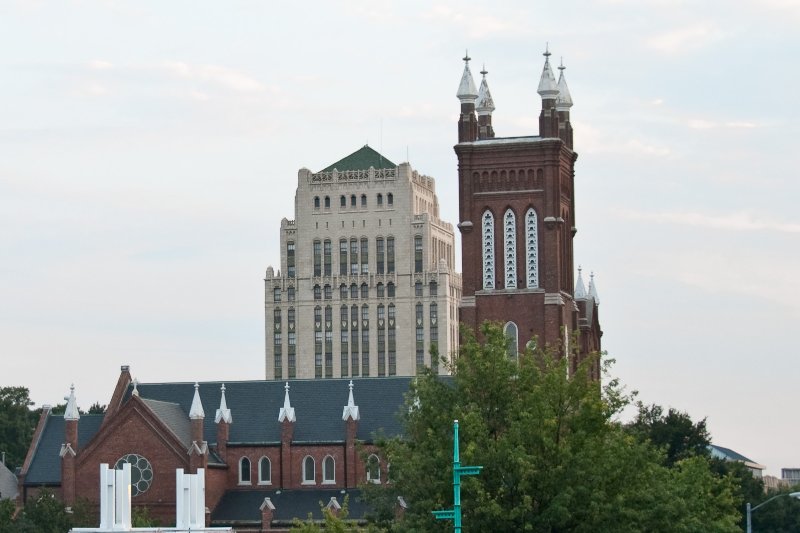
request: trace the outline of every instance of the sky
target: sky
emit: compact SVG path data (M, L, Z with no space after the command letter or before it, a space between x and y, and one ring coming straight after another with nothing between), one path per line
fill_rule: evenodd
M540 100L536 92L547 42L556 62L563 58L571 94L576 160L576 262L596 275L604 349L617 361L610 372L642 401L676 408L706 421L715 443L741 452L779 476L781 467L800 467L797 386L800 364L794 343L800 312L800 187L798 180L800 9L800 0L718 1L661 0L511 1L504 2L351 0L339 2L3 0L0 11L0 386L27 386L36 405L61 403L74 382L80 407L108 402L123 364L142 382L263 379L264 373L264 272L279 261L280 218L292 218L298 168L319 170L368 143L394 162L409 160L414 168L435 178L443 219L457 224L457 90L468 48L474 74L484 65L496 107L492 120L497 136L537 135Z

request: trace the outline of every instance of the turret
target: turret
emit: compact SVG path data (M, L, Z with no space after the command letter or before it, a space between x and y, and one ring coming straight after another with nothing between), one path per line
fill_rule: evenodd
M558 96L556 102L556 109L559 120L559 136L571 150L573 146L573 136L570 118L570 109L573 104L564 74L565 67L562 60L558 68L560 72L559 79L557 84L558 92Z
M464 69L457 93L457 96L461 103L461 110L458 127L458 135L459 143L475 141L478 137L478 122L475 113L475 106L478 94L469 66L470 58L467 53L463 59L465 63Z
M540 128L540 137L545 138L554 137L558 137L558 116L555 109L558 95L558 86L549 62L549 57L551 54L548 46L543 54L545 57L545 62L537 91L542 100L539 122Z
M496 109L486 80L486 72L485 65L481 72L482 76L482 81L478 93L478 97L476 103L476 109L478 117L478 139L485 139L494 138L495 134L492 125L492 112Z
M196 382L194 386L194 394L189 415L191 426L191 436L192 442L188 451L190 458L190 471L195 474L199 468L206 468L207 464L207 455L208 449L207 442L203 439L204 433L204 421L205 415L199 392L199 383Z

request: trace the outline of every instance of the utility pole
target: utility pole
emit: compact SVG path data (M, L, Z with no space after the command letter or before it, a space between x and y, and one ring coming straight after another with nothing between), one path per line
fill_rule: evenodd
M484 466L460 466L458 420L454 420L453 427L454 434L453 455L453 484L454 504L452 509L433 511L433 514L436 519L447 520L454 520L454 533L460 533L462 524L461 503L461 476L478 475Z

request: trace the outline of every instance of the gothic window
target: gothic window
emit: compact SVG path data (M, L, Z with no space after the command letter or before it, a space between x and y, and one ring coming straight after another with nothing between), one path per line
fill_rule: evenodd
M526 239L526 275L528 288L539 288L538 248L538 230L537 215L534 209L530 208L527 212L525 217Z
M325 276L330 276L332 272L332 245L330 239L325 239L323 247L323 265L324 267L323 272Z
M318 210L320 207L320 199L317 195L315 198L314 196L314 209Z
M438 296L438 286L436 281L431 281L429 284L429 296L434 297Z
M384 296L384 284L379 282L376 286L377 297L379 298L383 298Z
M295 241L288 241L286 247L287 245L287 267L288 277L293 278L296 276L295 257Z
M415 284L415 297L419 298L423 296L423 286L421 281L417 281Z
M330 285L326 284L324 287L324 299L328 300L332 299L332 289Z
M343 282L340 286L340 299L344 300L347 299L348 295L348 291L347 287Z
M357 239L352 238L350 242L350 257L351 275L358 275L359 273L358 253L359 249L359 244Z
M313 242L313 272L314 276L321 276L321 243L318 239Z
M381 236L376 239L376 259L377 257L376 265L376 269L378 274L384 274L385 258L384 240Z
M362 299L367 299L369 296L368 286L366 283L362 283L360 287L360 294Z
M395 242L393 237L387 237L386 241L387 253L387 274L391 274L395 272Z
M245 457L241 457L239 464L239 484L251 484L251 464L249 458Z
M295 299L295 289L293 286L289 286L287 290L287 301L291 302L296 300Z
M361 207L363 208L367 207L367 196L364 194L362 194L361 197Z
M368 238L361 238L361 273L366 275L369 271L368 262Z
M312 456L306 456L303 460L302 466L303 474L303 484L315 484L315 462Z
M281 291L280 287L275 287L273 290L273 301L277 303L281 301Z
M340 206L341 208L345 208L346 206L346 197L343 195L341 195L340 198Z
M509 358L516 358L518 350L518 328L514 322L507 322L504 328L504 332L506 339L507 350L507 354Z
M129 463L131 470L131 481L130 490L133 498L147 491L153 483L153 468L148 459L138 454L131 453L125 455L118 460L113 468L120 471L125 463Z
M348 245L346 239L340 239L339 243L340 245L340 255L339 260L340 264L340 268L339 275L347 275L348 271L347 264L347 257Z
M320 300L321 298L321 289L320 285L316 284L313 288L313 292L314 300Z
M258 483L262 485L271 484L271 463L269 459L265 456L259 460L258 467L259 478L258 479Z
M504 250L505 272L505 288L517 288L516 261L516 225L514 212L510 209L505 212L504 219Z
M383 195L380 193L378 193L377 196L377 204L379 207L383 205Z
M387 203L389 206L393 206L393 195L392 193L388 193L387 196Z
M387 308L388 332L387 340L388 342L388 375L392 376L396 374L396 310L394 304L389 304Z
M325 209L330 209L330 198L329 196L325 196L324 201L324 205Z
M350 298L355 299L359 298L358 297L358 286L355 284L351 284L350 289Z
M417 373L421 373L424 368L424 336L423 313L423 306L421 303L417 303L415 308L416 328L416 367Z
M388 284L387 282L387 295L390 299L395 297L395 285L393 282L389 282Z
M323 460L323 484L335 484L335 461L332 456L328 455Z
M494 220L491 211L487 210L482 217L482 246L483 276L483 288L489 290L494 288L495 284L494 246Z
M378 484L381 482L380 477L380 461L378 457L374 454L369 456L367 463L367 470L366 474L367 478L367 482Z
M356 197L355 195L351 195L350 200L350 206L352 207L356 207Z
M423 253L422 236L418 235L414 237L414 264L415 272L418 273L422 272L423 268Z

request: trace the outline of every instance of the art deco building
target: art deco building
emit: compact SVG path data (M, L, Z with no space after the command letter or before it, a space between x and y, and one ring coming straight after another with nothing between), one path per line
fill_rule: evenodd
M474 84L467 57L457 95L461 104L456 151L459 174L459 229L462 235L463 296L460 306L460 318L464 324L477 330L486 320L504 324L511 355L522 352L531 341L548 345L571 357L573 364L590 353L600 351L601 331L598 318L598 300L593 278L587 291L579 271L577 280L573 281L573 239L577 231L575 203L575 162L578 154L574 151L570 109L574 105L562 70L557 82L549 62L550 52L545 52L545 61L537 92L542 96L538 136L496 137L492 120L495 104L488 87L485 69L480 89ZM599 362L593 368L594 377L599 377ZM579 346L570 345L576 331Z
M282 219L280 231L281 269L267 268L265 281L266 379L390 376L413 376L426 366L439 369L439 361L430 354L434 347L442 357L450 357L458 348L458 305L462 282L454 267L454 234L452 225L440 219L434 179L418 173L407 163L395 164L367 145L350 155L316 173L303 167L298 173L294 220Z

